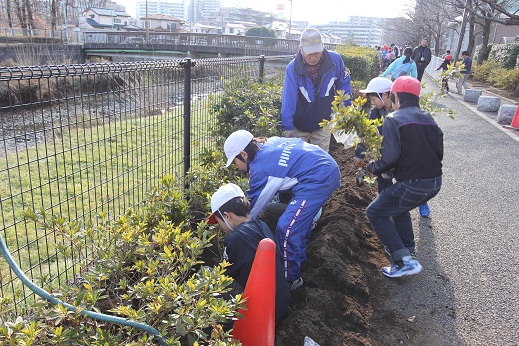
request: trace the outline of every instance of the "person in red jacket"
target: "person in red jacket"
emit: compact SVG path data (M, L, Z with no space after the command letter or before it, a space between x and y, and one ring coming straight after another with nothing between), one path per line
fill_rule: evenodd
M436 70L437 71L441 69L443 73L444 72L447 71L452 61L452 58L450 54L446 54L442 63ZM448 76L444 76L443 78L442 76L442 91L444 91L448 94L450 92L448 82L449 78Z

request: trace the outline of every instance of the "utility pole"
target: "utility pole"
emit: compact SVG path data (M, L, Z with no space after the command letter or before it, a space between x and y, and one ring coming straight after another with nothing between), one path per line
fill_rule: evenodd
M467 23L466 16L468 11L467 9L470 4L470 0L466 0L464 10L462 15L462 19L458 43L454 58L454 66L456 66L462 45Z
M112 0L110 1L111 7L111 31L115 30L114 29L114 15L113 2Z
M145 21L146 37L146 41L150 40L149 39L149 27L148 10L148 0L146 0L146 4L145 2L146 8L146 17Z
M63 11L64 17L64 23L63 27L65 31L65 34L67 45L69 44L68 28L67 23L67 7L66 0L62 0Z
M293 0L289 0L290 4L290 8L289 21L289 28L288 33L290 38L291 33L292 17L292 4Z

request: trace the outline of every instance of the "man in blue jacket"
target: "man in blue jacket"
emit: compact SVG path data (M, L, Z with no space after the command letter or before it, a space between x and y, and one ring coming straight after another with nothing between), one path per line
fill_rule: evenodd
M325 119L330 121L331 111L331 104L334 99L337 90L342 90L351 97L351 90L350 75L338 53L324 49L321 36L317 29L307 29L302 33L300 41L300 49L296 56L288 65L286 69L282 98L281 117L282 125L286 137L292 137L301 138L305 141L320 146L325 152L329 150L331 132L329 128L321 128L318 124ZM345 105L350 105L352 101L346 101Z
M392 266L382 268L382 273L391 278L417 274L422 270L422 266L412 255L415 245L411 219L409 211L426 202L437 194L440 190L442 181L443 133L429 113L420 109L419 102L421 87L419 80L409 76L403 76L396 79L391 88L390 96L393 106L394 112L386 116L382 128L383 139L380 159L369 163L368 170L377 175L384 173L393 175L396 182L382 190L377 197L366 209L366 214L370 221L374 231L387 248L392 260Z
M340 187L340 173L337 163L329 154L317 146L307 143L300 139L279 137L272 137L263 143L258 143L250 132L243 130L238 130L231 134L224 143L224 149L227 159L226 167L233 163L240 170L248 172L249 176L249 189L247 193L251 204L250 218L256 218L266 205L271 202L275 194L279 191L292 190L292 197L286 209L277 222L276 231L276 236L281 246L285 272L285 277L288 282L290 290L296 289L302 285L303 281L300 276L301 264L306 258L306 244L309 239L314 218L333 192Z

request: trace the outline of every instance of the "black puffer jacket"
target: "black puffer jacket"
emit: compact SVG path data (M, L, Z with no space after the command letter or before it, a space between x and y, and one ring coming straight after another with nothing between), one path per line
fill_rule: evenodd
M437 177L442 175L443 143L443 133L430 114L416 106L401 107L386 117L383 124L382 131L384 136L382 144L381 158L368 164L369 171L377 175L394 169L394 177L398 180L425 179Z

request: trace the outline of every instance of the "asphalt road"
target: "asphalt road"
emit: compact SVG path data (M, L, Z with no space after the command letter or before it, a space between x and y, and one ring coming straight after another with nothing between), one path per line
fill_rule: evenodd
M519 345L519 133L503 129L492 120L495 114L485 114L477 111L475 106L463 102L461 95L451 95L439 100L440 105L457 110L454 120L444 115L434 117L443 130L445 147L443 185L439 195L429 202L432 211L430 218L420 218L417 210L412 212L417 245L417 257L424 269L422 273L413 277L387 280L387 290L392 293L386 307L403 316L415 316L420 335L413 337L402 336L400 344L415 345L476 345L495 346ZM437 88L433 81L424 76L429 88Z

